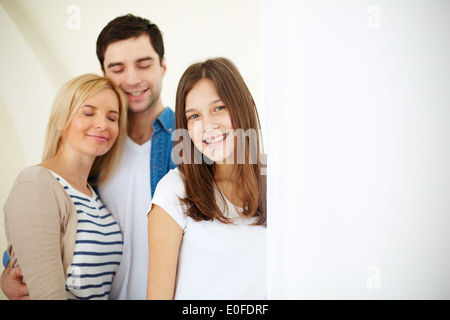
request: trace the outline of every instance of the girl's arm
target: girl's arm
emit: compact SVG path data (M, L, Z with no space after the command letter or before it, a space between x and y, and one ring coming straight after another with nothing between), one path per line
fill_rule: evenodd
M147 295L147 299L165 300L174 298L177 266L179 252L183 234L183 230L167 212L157 205L154 205L148 215L148 237L149 255L148 272Z

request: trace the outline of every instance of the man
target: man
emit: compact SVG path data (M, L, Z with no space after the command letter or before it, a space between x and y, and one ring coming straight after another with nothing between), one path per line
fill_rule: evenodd
M111 179L99 186L98 191L103 202L113 215L121 228L124 240L122 261L112 283L110 299L145 299L146 294L148 254L147 239L147 214L152 196L158 182L169 170L175 167L171 159L172 142L171 134L175 127L174 111L164 107L160 96L163 78L166 72L166 65L162 35L157 26L142 18L131 15L125 15L112 20L102 31L97 40L97 54L103 73L119 86L126 93L128 104L128 124L127 139L121 165ZM20 269L11 270L8 266L2 276L2 289L10 299L26 298L28 293L25 286L21 284Z

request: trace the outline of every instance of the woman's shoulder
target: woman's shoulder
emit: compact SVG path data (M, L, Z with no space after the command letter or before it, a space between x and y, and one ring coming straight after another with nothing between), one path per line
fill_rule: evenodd
M18 189L31 191L37 189L44 189L48 191L52 191L54 193L60 193L61 196L65 194L64 190L62 188L58 182L47 168L37 165L33 165L22 170L18 175L14 183L12 190Z
M53 176L49 170L40 166L31 166L21 171L18 175L4 204L4 214L11 220L12 217L20 217L24 215L30 217L29 213L36 213L31 216L38 217L44 221L45 217L54 218L54 213L62 214L62 217L66 217L65 213L72 212L76 212L72 201L65 190Z
M50 177L51 177L50 171L47 169L41 166L37 165L34 165L24 169L19 173L18 178L21 181L41 181L42 179L46 179Z

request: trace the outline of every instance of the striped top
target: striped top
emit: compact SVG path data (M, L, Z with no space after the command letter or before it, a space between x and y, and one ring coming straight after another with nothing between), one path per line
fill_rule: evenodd
M123 242L121 230L112 215L104 205L91 187L93 195L92 197L87 196L74 188L63 178L55 173L50 171L69 195L75 206L77 213L77 232L73 258L72 263L68 271L68 276L66 282L66 287L67 299L72 300L108 299L110 292L112 280L118 268L122 256Z

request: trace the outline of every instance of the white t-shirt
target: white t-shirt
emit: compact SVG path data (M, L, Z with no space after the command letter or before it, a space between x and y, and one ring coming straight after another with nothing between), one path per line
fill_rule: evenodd
M148 264L148 239L147 230L148 222L147 218L148 204L151 200L150 173L150 158L151 140L142 145L138 145L127 136L122 162L116 173L107 181L99 187L99 193L102 201L113 215L122 230L123 238L123 254L121 262L113 281L111 291L110 299L129 299L136 300L145 299L146 295Z
M196 221L184 214L183 207L178 197L185 198L185 191L182 176L177 168L170 171L158 184L152 202L163 208L180 226L184 231L178 262L175 299L201 300L206 299L224 300L241 299L266 299L267 284L266 277L266 227L250 225L255 220L240 218L232 204L227 200L229 216L234 218L235 224L224 224L216 219L212 221Z

